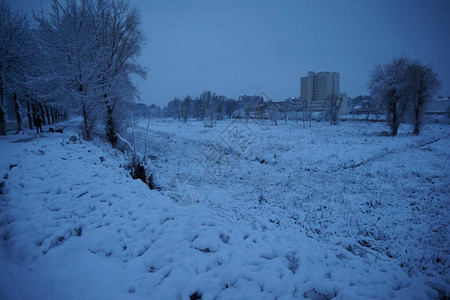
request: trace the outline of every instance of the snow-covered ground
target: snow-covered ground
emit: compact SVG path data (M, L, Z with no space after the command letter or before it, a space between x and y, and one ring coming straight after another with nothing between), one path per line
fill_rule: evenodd
M71 141L70 137L77 130L68 122L63 134L44 133L39 136L32 132L16 136L0 137L2 186L0 196L1 231L0 254L0 299L199 299L390 299L436 299L450 293L448 270L449 262L449 174L450 138L448 125L426 125L421 136L408 135L408 125L403 124L398 137L383 136L386 124L357 122L347 122L331 127L324 123L312 123L312 129L291 123L274 126L258 122L220 121L212 129L194 121L184 123L162 120L151 122L148 133L146 121L141 121L136 129L139 152L145 152L145 139L160 191L151 191L140 180L133 180L121 166L126 163L126 156L105 146L102 142Z

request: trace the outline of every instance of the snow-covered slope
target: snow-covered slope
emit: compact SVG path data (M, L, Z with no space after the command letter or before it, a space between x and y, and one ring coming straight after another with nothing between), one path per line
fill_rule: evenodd
M402 125L398 137L384 136L387 124L359 122L344 122L338 126L331 127L325 123L313 123L311 128L303 128L292 122L273 126L268 123L255 123L235 120L218 122L214 128L206 128L199 122L186 123L154 121L146 139L152 141L150 146L157 177L164 188L171 190L174 182L185 182L180 194L184 195L191 185L193 192L190 198L199 205L213 209L219 214L235 222L240 220L244 224L252 223L270 227L290 228L322 240L341 246L371 262L380 259L393 259L410 274L421 272L429 276L446 277L448 273L450 242L448 236L450 205L449 187L450 149L449 125L427 124L418 137L407 132L413 128L406 124ZM182 203L189 199L182 198Z
M438 277L426 277L421 274L410 276L398 264L396 260L381 256L369 261L356 251L334 241L331 233L326 240L303 229L312 225L307 218L297 218L297 226L277 226L275 220L265 222L263 211L273 209L273 215L280 211L280 204L270 205L270 196L255 219L232 220L232 213L239 205L227 207L228 203L218 204L224 198L220 189L208 191L208 205L197 204L187 207L175 206L168 197L156 191L150 191L144 183L132 179L120 165L124 159L121 154L86 141L70 141L71 131L70 127L62 134L43 134L39 137L31 133L19 136L0 137L2 175L4 183L1 196L0 299L198 299L288 299L300 298L321 299L389 299L417 299L438 298L438 292L431 287L448 292L448 285ZM335 218L332 208L340 202L332 202L327 221ZM167 147L162 142L153 140L155 147ZM278 149L291 147L287 145L267 145ZM284 215L279 215L277 220L284 222ZM254 184L248 176L249 188ZM303 207L297 207L297 211L300 215ZM204 179L209 184L215 183L210 179ZM344 232L341 241L349 236ZM245 196L245 187L240 192Z

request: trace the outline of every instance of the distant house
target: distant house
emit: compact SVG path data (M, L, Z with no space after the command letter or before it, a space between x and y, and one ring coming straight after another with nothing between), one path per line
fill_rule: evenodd
M289 98L285 100L286 105L290 111L302 111L306 109L307 107L307 102L306 100L299 97L297 98Z
M266 106L266 110L271 111L281 112L285 112L287 111L287 107L286 102L282 101L268 101Z
M255 106L260 106L264 101L263 97L259 95L253 95L251 96L245 95L241 96L239 96L238 100L239 104L241 107L252 106L257 107Z
M235 115L236 117L257 118L262 118L263 112L265 105L264 99L263 96L257 95L247 96L249 95L242 95L244 96L239 96L238 101L238 109Z

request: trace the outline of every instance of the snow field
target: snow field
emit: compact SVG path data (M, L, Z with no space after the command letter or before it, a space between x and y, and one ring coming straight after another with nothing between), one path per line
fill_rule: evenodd
M31 136L16 144L17 137L1 138L1 147L9 152L2 154L2 170L5 186L1 195L2 249L0 261L5 267L1 275L0 296L13 299L187 299L197 296L207 299L287 299L299 298L320 299L416 299L437 298L438 292L429 286L448 290L444 281L418 274L411 277L399 266L396 260L383 257L369 259L359 252L368 253L372 248L355 248L353 232L345 232L356 226L343 224L364 221L357 218L350 220L349 215L360 214L360 205L355 208L351 196L360 199L354 193L330 202L327 192L332 193L332 186L318 197L312 192L309 202L300 201L295 188L297 181L315 185L322 177L324 187L330 178L312 171L298 178L300 173L289 169L286 160L297 161L285 153L296 146L294 142L278 147L275 142L266 151L276 151L285 161L271 160L265 151L261 157L286 171L293 178L290 187L283 187L285 176L271 169L272 164L244 158L250 165L243 168L225 168L229 177L219 180L215 177L196 177L191 174L204 168L185 158L203 151L193 132L193 140L180 137L164 142L155 137L166 138L166 133L152 132L151 147L160 147L153 164L169 175L189 171L189 183L198 182L205 191L203 201L184 208L172 204L170 198L156 191L150 191L140 180L133 180L121 166L125 160L121 154L89 142L69 142L70 130L63 135L43 135L38 139ZM259 171L275 178L262 184L252 176L262 166L268 170ZM258 203L258 192L252 189L262 185L265 201ZM367 212L368 220L360 227L369 229L374 216ZM442 156L449 154L434 144L428 146ZM198 135L206 142L215 135L199 131ZM175 124L165 128L185 134ZM167 155L167 169L162 168L163 152ZM311 167L303 163L299 163L298 170ZM187 145L184 151L171 143ZM229 198L230 190L235 190L236 198ZM388 217L394 218L397 211L389 211ZM431 171L437 177L439 164ZM442 221L439 215L434 220L440 225ZM186 154L174 161L180 151ZM244 179L236 180L236 173ZM360 180L356 173L352 180ZM430 203L431 216L434 204ZM314 159L321 159L316 152ZM348 208L348 214L341 213Z
M193 188L198 196L192 197L196 205L210 208L231 221L271 228L288 228L303 232L307 235L342 247L361 257L368 263L380 260L394 260L410 275L421 273L431 277L442 278L448 282L449 244L448 232L450 199L449 194L449 125L428 124L424 126L421 136L414 136L408 132L413 130L406 124L402 125L398 136L394 138L383 134L387 126L381 123L343 122L338 126L331 127L323 123L312 123L312 128L303 128L293 123L272 126L268 123L239 121L218 121L214 128L205 128L201 122L191 121L187 123L156 120L151 124L147 139L153 141L150 146L157 177L164 188L173 191L173 178L180 178ZM224 140L230 127L239 138ZM243 141L250 141L244 152L235 151ZM236 123L237 131L229 123Z

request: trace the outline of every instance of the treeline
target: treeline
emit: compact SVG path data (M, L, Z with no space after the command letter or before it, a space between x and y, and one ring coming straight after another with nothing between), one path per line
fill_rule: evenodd
M173 118L185 122L189 119L194 119L198 121L207 121L208 126L213 126L215 120L229 119L233 118L269 120L276 126L279 120L293 120L298 123L301 119L305 127L306 121L311 121L313 111L309 108L306 100L298 98L291 98L277 102L270 99L264 100L263 96L240 96L238 100L230 99L224 96L216 94L210 91L204 91L199 97L193 98L187 95L183 100L177 97L168 103L167 107L164 110L164 116ZM316 118L322 120L327 120L336 125L339 110L342 103L342 96L330 96L327 100L327 104L324 109Z
M194 118L199 121L207 119L211 122L211 126L215 120L220 120L226 118L231 118L238 109L238 105L237 101L228 98L222 95L217 95L210 91L204 91L199 97L193 98L187 96L183 99L176 98L169 102L165 110L165 115L168 117L172 117L180 121L182 120L186 122L189 118Z
M139 12L125 1L119 0L68 0L63 3L57 0L53 0L51 11L47 14L41 13L28 18L25 12L13 11L5 0L0 0L0 93L1 97L0 114L1 134L6 134L6 121L9 108L7 99L11 98L15 99L17 116L21 115L21 103L27 102L27 114L35 114L46 112L46 120L61 120L61 115L67 117L69 113L81 115L83 119L83 134L86 139L90 139L95 129L103 127L104 133L114 147L117 142L116 133L121 130L124 119L129 119L124 108L135 98L137 92L130 76L135 75L145 78L146 72L135 60L141 52L144 40ZM33 117L28 116L30 124Z
M237 100L228 98L210 91L204 91L198 97L194 98L188 95L182 99L177 97L168 103L167 107L165 108L164 115L185 122L189 119L194 119L198 121L207 121L207 125L213 126L215 120L219 120L235 118L266 118L266 110L274 103L271 101L265 102L262 96L242 96Z

